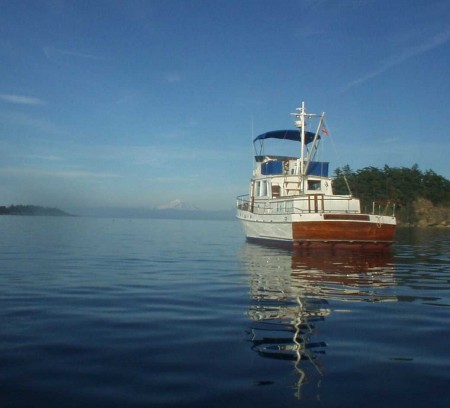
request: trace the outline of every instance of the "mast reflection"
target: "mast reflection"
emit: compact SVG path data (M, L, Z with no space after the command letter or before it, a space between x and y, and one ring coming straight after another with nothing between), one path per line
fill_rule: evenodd
M253 350L262 357L292 361L298 376L296 396L300 398L301 387L304 383L316 381L318 385L325 373L319 357L325 354L327 346L326 339L321 338L317 328L325 322L326 317L341 308L340 302L378 302L397 301L396 297L389 294L388 288L395 285L393 259L391 253L379 253L375 254L322 251L295 251L247 243L242 247L242 258L249 276L251 303L247 314L253 323L248 331Z

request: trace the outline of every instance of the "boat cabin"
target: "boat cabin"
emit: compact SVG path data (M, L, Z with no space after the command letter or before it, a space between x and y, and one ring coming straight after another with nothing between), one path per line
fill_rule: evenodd
M325 162L311 161L307 166L305 177L301 177L301 162L299 158L287 156L255 156L256 165L253 173L254 187L253 195L256 197L277 198L311 193L332 195L332 190L331 181L328 177L329 162Z

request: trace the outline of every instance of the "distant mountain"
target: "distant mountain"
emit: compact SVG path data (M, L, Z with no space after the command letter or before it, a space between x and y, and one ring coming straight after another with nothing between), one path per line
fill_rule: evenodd
M199 208L186 203L179 199L175 199L166 204L161 205L156 208L158 210L188 210L197 211L200 209Z
M73 216L57 208L51 208L32 205L12 205L8 207L4 206L0 206L0 215L21 215L44 216Z

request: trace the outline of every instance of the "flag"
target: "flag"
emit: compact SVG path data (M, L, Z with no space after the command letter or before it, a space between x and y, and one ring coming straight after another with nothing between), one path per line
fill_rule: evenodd
M322 127L322 133L324 136L328 136L328 132L326 128L324 127Z

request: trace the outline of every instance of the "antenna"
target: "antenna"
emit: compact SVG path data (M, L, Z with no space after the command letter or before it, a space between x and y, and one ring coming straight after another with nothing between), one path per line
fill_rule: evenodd
M251 137L252 135L252 142L254 139L254 117L252 113L251 118L251 128L252 132Z
M254 116L252 113L251 118L251 145L252 155L255 156L257 155L256 147L253 141L255 137L254 134Z

